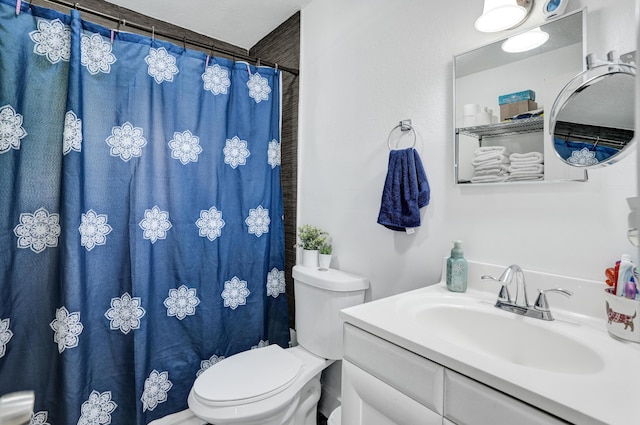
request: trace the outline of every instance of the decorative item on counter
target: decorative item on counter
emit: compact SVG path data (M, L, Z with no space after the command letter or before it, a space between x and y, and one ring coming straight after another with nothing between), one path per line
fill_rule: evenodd
M317 227L309 225L304 225L298 228L298 236L300 240L299 246L303 248L302 255L302 265L308 267L318 267L318 256L320 248L324 245L328 237L328 233Z
M606 324L609 334L617 338L634 342L640 343L640 296L636 282L640 280L640 269L634 266L629 255L623 254L620 259L613 268L608 268L605 272L607 287L605 291Z
M451 256L447 259L446 280L446 285L449 291L456 292L466 292L467 288L467 262L463 255L463 251L461 247L461 241L454 241L454 246L451 250Z
M615 296L624 296L625 292L626 284L633 278L633 274L634 264L632 263L630 255L624 253L621 257L619 265L617 282L615 290Z

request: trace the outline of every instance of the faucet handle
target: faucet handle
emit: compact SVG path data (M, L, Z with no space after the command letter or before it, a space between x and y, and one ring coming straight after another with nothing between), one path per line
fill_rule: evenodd
M492 276L486 275L481 276L482 281L483 280L491 280L501 284L502 285L498 295L498 299L502 301L511 302L511 297L508 289L507 286L510 282L505 282Z
M555 289L548 289L546 290L538 289L539 294L534 304L534 308L541 311L549 311L549 305L547 300L546 293L553 293L551 292L559 293L567 297L573 296L573 292L560 288Z

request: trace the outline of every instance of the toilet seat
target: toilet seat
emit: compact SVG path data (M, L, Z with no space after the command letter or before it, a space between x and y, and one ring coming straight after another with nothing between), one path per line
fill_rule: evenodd
M283 391L292 384L301 372L303 362L300 358L274 344L262 348L245 351L229 357L213 365L205 371L196 380L193 387L193 392L200 402L211 407L224 407L251 403L265 399Z

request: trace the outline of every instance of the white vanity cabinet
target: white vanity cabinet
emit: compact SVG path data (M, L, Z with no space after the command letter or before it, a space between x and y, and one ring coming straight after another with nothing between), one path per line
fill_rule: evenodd
M350 425L433 425L558 425L567 423L538 409L478 382L350 324L344 323L344 346L345 350L342 373L342 423Z

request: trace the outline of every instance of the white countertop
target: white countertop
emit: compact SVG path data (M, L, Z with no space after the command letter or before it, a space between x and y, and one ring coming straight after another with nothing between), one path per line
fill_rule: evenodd
M496 301L499 285L480 282L479 275L488 273L499 277L502 267L469 262L469 290L463 294L450 293L442 282L434 285L342 310L341 315L345 321L395 344L537 407L569 422L581 425L623 425L640 424L640 344L613 339L606 330L604 301L601 294L604 286L597 282L587 281L525 270L531 303L534 299L535 288L547 289L560 286L574 291L573 304L558 297L548 297L556 321L547 322L494 309L506 319L532 321L533 326L552 326L555 333L586 345L603 359L601 365L584 373L574 373L541 369L508 362L464 346L452 344L444 338L435 337L428 328L418 329L407 317L407 308L427 302L429 297L470 297L490 307ZM527 335L503 335L502 337L515 343Z

